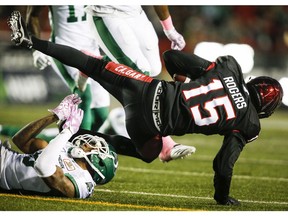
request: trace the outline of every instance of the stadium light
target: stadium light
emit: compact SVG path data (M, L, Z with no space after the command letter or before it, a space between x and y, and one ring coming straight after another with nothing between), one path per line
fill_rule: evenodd
M197 55L210 61L215 61L217 57L223 55L223 47L224 45L220 43L214 42L200 42L195 46L194 53Z
M246 44L237 44L233 43L227 44L225 45L220 43L214 42L200 42L195 46L194 53L197 55L210 61L215 61L216 58L220 56L227 55L232 55L238 62L242 69L243 74L244 73L250 73L254 65L254 50L250 45Z

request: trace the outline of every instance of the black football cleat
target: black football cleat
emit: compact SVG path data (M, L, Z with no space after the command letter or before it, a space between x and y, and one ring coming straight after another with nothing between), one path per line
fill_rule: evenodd
M28 32L26 25L19 11L13 11L7 21L7 23L9 27L12 31L11 37L11 41L12 41L18 46L26 47L27 48L32 49L33 44L29 35Z
M234 206L240 206L241 204L239 201L231 197L228 197L228 199L224 201L217 201L217 204L221 205Z

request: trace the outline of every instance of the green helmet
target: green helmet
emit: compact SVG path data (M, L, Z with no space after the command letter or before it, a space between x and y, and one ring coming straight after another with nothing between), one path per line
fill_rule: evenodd
M100 184L100 185L108 183L114 177L118 164L117 153L116 155L115 150L110 144L109 146L109 154L108 154L104 157L99 156L95 154L91 155L90 159L91 159L92 164L96 165L94 166L105 176L104 180L97 172L94 172L93 177L92 175L94 182L95 180L96 184Z
M95 183L100 185L105 184L112 180L115 175L116 171L118 167L118 158L114 148L110 145L108 145L104 138L89 134L84 134L76 137L72 140L72 144L75 146L68 150L68 152L72 157L77 158L85 158L88 163L94 171L91 175ZM92 149L90 152L84 152L80 145L86 144L85 143L89 145Z

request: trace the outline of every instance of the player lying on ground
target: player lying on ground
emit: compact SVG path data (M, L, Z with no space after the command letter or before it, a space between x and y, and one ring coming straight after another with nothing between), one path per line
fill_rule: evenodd
M169 82L152 78L139 73L124 65L109 62L89 56L73 48L59 45L28 36L25 24L22 20L19 12L13 12L8 22L12 31L12 40L18 45L38 50L57 59L63 63L77 68L90 77L96 80L118 100L125 109L126 125L129 136L146 162L151 162L157 157L162 148L162 136L173 135L183 135L189 133L201 133L206 135L217 134L224 136L224 140L221 148L213 161L215 194L214 199L221 205L240 205L239 201L229 196L234 165L245 145L258 137L260 130L260 118L269 117L281 103L283 91L278 81L269 77L258 77L245 84L240 66L232 56L219 57L215 62L211 62L194 55L171 50L164 53L164 58L167 69L171 76L177 78L177 74L187 77L184 82Z
M27 193L80 198L87 198L91 196L96 185L106 184L114 177L118 164L117 155L113 146L107 144L106 140L85 130L78 131L80 125L83 117L83 111L77 107L81 100L77 95L68 95L56 108L50 111L53 113L30 123L17 133L12 139L14 143L23 153L21 154L10 149L8 142L0 143L0 188L5 191L20 192L23 194ZM38 133L47 126L60 120L65 122L62 127L62 131L52 140L48 144L44 139L35 138ZM111 142L113 142L109 137L105 137Z
M81 101L77 94L67 96L55 109L49 110L53 113L30 123L16 133L13 133L12 141L24 154L18 153L12 150L9 142L0 143L0 188L5 192L9 192L25 194L39 194L46 195L63 196L79 198L87 198L92 195L95 186L105 184L112 180L118 166L117 154L134 157L135 158L142 159L130 139L117 135L109 135L82 129L78 129L82 119L82 111L79 109L72 110L72 107L78 105ZM39 136L47 126L60 120L59 125L65 121L64 127L58 126L64 130L53 139L49 136ZM66 130L67 125L71 125L73 133L69 134ZM56 172L52 172L56 166ZM70 119L71 124L66 119ZM46 140L50 140L49 145Z

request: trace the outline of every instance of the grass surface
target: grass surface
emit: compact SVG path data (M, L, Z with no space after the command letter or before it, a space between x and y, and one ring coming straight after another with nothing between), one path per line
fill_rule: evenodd
M217 206L213 198L213 178L212 161L222 143L222 136L187 135L182 137L174 137L176 141L184 144L193 145L198 149L195 154L183 160L174 161L164 164L157 160L149 164L133 158L119 156L119 167L116 177L109 184L97 187L92 198L84 200L50 197L17 195L0 193L0 211L7 211L88 211L204 211L288 211L288 206L288 113L278 111L271 118L262 120L262 130L259 138L245 147L235 167L231 188L231 195L241 201L242 205L238 207ZM47 109L55 105L29 106L12 106L0 105L0 124L6 124L22 126L35 119L47 114Z

